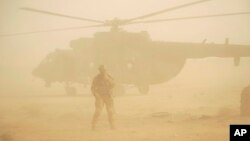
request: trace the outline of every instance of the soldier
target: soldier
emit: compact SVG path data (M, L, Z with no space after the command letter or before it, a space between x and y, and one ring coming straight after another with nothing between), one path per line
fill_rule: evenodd
M98 121L99 117L104 106L105 105L106 105L106 109L108 114L108 118L111 129L115 129L114 124L113 117L114 111L112 94L112 90L114 86L113 78L107 73L105 68L102 64L99 68L99 73L93 80L91 88L92 93L95 97L95 111L92 122L92 130L95 130L97 121Z
M241 95L241 115L244 116L250 116L250 85L246 87L245 87L242 92Z

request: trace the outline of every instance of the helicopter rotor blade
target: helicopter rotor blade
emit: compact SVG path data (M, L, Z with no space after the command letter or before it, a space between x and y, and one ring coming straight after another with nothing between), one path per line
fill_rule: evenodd
M160 19L152 20L138 21L132 22L127 24L131 24L146 23L152 23L161 22L176 21L183 20L198 19L207 18L218 17L233 16L239 15L243 15L250 14L250 12L240 12L236 13L230 13L218 14L208 15L196 16L184 17L176 18Z
M0 37L12 36L21 35L33 34L38 33L48 32L61 31L70 30L81 29L86 28L99 27L103 27L108 26L103 24L99 24L97 25L81 26L75 27L59 28L52 29L46 30L40 30L36 31L24 32L19 33L5 34L0 34Z
M86 21L98 23L106 23L103 21L92 19L79 17L66 15L58 13L48 11L36 9L34 8L23 7L25 8L20 8L20 9L28 11L40 13L45 14L56 16L68 18L73 19L84 21Z
M186 7L187 7L198 4L209 1L211 0L200 0L198 1L193 2L180 5L175 7L169 8L155 12L151 13L141 16L129 19L128 18L125 22L125 24L130 24L128 23L132 22L136 20L139 20L147 18L161 14L165 13L166 12L172 11Z

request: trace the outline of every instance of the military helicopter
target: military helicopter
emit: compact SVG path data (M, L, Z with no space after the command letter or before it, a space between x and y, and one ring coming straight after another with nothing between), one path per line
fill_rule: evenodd
M60 82L65 83L65 87L68 94L75 94L76 92L75 88L73 87L74 83L81 83L87 85L91 83L91 80L96 73L97 68L100 64L104 64L105 66L115 79L117 84L116 93L124 93L123 85L133 85L137 87L141 93L146 94L149 90L149 86L165 82L175 77L182 69L187 59L192 58L220 57L225 58L230 57L234 58L235 65L238 65L240 61L240 57L250 57L250 46L248 45L229 44L227 38L224 44L211 44L204 41L200 43L172 42L152 41L148 33L144 31L140 32L129 32L125 31L120 28L122 26L141 23L151 23L164 22L178 20L184 20L217 17L232 16L250 14L250 12L226 13L222 14L195 16L177 18L150 20L143 20L160 14L209 1L210 0L201 0L197 1L162 10L137 17L123 20L117 18L105 21L66 15L32 8L21 8L24 10L39 13L86 21L96 23L95 25L67 28L62 28L51 30L30 32L14 34L14 35L44 32L84 28L103 27L110 27L112 30L105 32L96 32L92 38L81 38L71 41L70 44L71 48L67 49L57 49L53 52L49 53L33 71L33 75L42 79L45 81L47 86L54 82Z

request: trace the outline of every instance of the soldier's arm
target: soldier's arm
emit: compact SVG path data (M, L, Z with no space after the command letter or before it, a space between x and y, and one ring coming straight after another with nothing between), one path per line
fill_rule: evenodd
M108 74L108 76L111 88L114 88L115 85L113 77Z

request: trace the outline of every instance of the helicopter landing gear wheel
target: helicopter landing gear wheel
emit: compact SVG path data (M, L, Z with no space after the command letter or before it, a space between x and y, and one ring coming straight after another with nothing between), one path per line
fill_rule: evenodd
M125 91L126 93L124 86L120 84L117 85L116 84L113 90L113 95L116 96L120 96L125 95Z
M141 94L148 94L149 90L149 85L140 85L139 84L138 89Z

